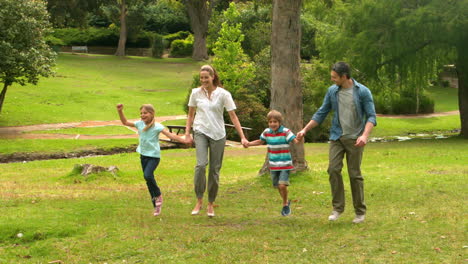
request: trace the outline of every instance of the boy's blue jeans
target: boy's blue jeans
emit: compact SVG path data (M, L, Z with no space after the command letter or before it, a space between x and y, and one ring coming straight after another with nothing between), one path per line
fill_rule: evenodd
M157 184L154 176L154 172L158 165L159 165L160 159L161 158L149 157L141 155L140 156L140 157L142 168L144 174L144 178L146 182L152 201L153 206L155 206L155 199L161 195L161 193L160 189Z

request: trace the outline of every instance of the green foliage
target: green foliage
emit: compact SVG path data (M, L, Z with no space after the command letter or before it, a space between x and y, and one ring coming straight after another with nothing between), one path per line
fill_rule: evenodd
M170 48L171 45L173 41L178 39L183 40L190 36L191 33L188 31L180 31L178 32L166 35L164 35L164 42L165 48Z
M193 35L189 35L186 39L177 39L172 41L170 51L170 56L173 57L188 57L192 55L193 50L193 46L194 40Z
M224 13L225 20L222 24L221 29L219 33L219 37L215 43L213 49L215 56L213 60L213 66L215 67L224 86L235 95L237 90L245 86L255 77L252 63L250 62L248 57L243 50L241 44L244 38L241 29L241 24L236 22L240 14L238 11L235 3L231 3L229 8Z
M145 26L145 30L157 32L161 34L164 34L182 31L189 31L190 27L189 20L184 7L183 4L177 1L169 0L160 0L153 4L147 6L145 10L147 21ZM186 35L184 39L187 37Z
M225 20L222 24L219 36L213 47L213 51L215 54L213 61L213 65L217 71L223 86L231 92L237 104L238 108L236 112L243 126L251 127L255 129L253 133L257 135L261 132L261 128L266 126L266 121L265 116L267 111L261 102L261 98L257 97L256 88L251 86L255 77L255 69L254 65L243 51L241 43L244 38L241 28L241 23L237 23L240 14L235 3L231 3L228 9L223 13Z
M309 64L301 63L301 71L302 81L301 83L303 91L303 102L304 124L306 124L311 120L312 116L319 108L322 104L326 93L330 84L329 80L330 76L330 72L328 64L314 58ZM329 136L329 131L331 123L331 117L333 113L330 113L324 122L318 127L307 133L305 138L306 142L311 142L328 140Z
M239 14L235 17L230 17L231 23L237 23L241 24L241 32L244 32L244 36L241 42L244 52L252 58L270 44L271 28L271 4L263 4L259 5L255 2L248 2L244 3L237 3L236 8ZM209 23L209 30L207 40L207 44L210 50L214 47L215 43L219 38L222 25L228 18L226 18L223 10L213 13Z
M314 23L314 19L310 13L305 13L301 15L301 46L300 55L302 59L310 61L314 57L318 57L319 54L317 50L315 42L316 32L316 27Z
M107 28L98 28L90 27L85 29L73 28L67 28L55 29L51 36L58 39L66 46L78 45L99 46L110 46L115 47L118 45L119 37L119 30L114 26ZM138 35L135 35L127 40L126 47L133 48L149 48L156 44L155 41L161 38L155 32L140 31Z
M119 37L119 31L115 28L89 28L85 29L73 28L62 28L58 29L55 29L52 36L59 39L63 42L65 46L79 45L100 46L117 46L118 41Z
M53 73L52 69L55 63L55 54L47 44L45 38L51 29L45 3L41 1L13 0L0 0L0 80L6 87L14 83L18 83L22 85L29 83L37 84L40 76L48 77ZM0 97L0 111L4 98Z
M423 101L424 112L431 110L430 103L423 97L428 81L436 79L437 71L445 64L455 62L456 55L454 41L467 30L454 30L468 27L468 19L465 11L468 4L467 0L457 1L433 0L422 1L410 0L385 1L381 0L365 0L361 1L334 1L332 5L326 6L318 4L314 9L317 20L318 34L316 40L320 50L320 56L326 61L331 63L340 60L349 61L366 79L366 83L373 88L373 92L377 95L384 94L385 100L399 99L394 96L387 96L389 90L393 93L400 94L410 90L413 95L390 104L401 105L400 109L409 109L411 113L420 112L418 101ZM410 110L410 104L415 108Z
M156 34L155 33L152 48L152 57L155 58L161 58L163 54L164 50L164 39L162 35Z

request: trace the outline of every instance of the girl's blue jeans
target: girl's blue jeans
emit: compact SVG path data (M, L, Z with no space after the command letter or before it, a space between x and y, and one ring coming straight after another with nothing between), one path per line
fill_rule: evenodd
M140 157L142 168L144 174L144 178L146 182L151 198L154 207L155 203L156 197L160 197L161 193L160 189L157 184L154 176L154 172L159 164L161 158L149 157L141 155L140 156Z

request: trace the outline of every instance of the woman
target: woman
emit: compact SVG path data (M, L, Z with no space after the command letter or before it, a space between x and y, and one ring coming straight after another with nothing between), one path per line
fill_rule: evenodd
M206 167L209 162L208 185L208 198L207 215L212 218L215 214L213 204L217 195L219 184L219 173L222 163L226 138L225 126L223 117L224 107L228 112L229 116L237 131L240 136L242 144L247 147L248 142L244 135L241 125L235 111L236 107L231 95L228 91L222 88L219 78L214 68L208 65L203 65L200 70L200 77L201 87L193 89L188 103L189 109L186 125L186 142L191 143L195 142L197 162L195 169L194 180L194 188L197 198L197 203L192 211L192 215L199 215L203 202L203 196L206 189ZM190 132L193 124L194 139L192 139Z

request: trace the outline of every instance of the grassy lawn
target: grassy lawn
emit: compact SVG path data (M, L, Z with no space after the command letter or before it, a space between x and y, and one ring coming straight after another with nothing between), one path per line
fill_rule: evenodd
M114 126L110 125L112 126L92 127L70 128L63 129L41 130L32 131L26 133L41 134L65 134L78 135L76 134L85 135L118 135L135 134L134 131L124 126Z
M127 116L139 116L139 106L145 103L152 103L160 116L167 115L184 114L182 105L192 82L192 75L198 71L200 64L189 59L158 59L139 57L127 57L123 59L115 56L59 54L55 77L41 79L37 86L32 85L22 86L15 84L8 91L0 119L0 126L10 126L94 120L113 120L118 119L115 108L116 103L125 103Z
M192 188L193 166L195 162L193 149L163 151L163 158L156 172L158 182L165 196L162 217L152 217L151 207L136 153L99 157L0 164L0 263L47 263L58 259L66 263L358 263L463 263L466 258L467 197L468 151L466 140L454 138L443 140L415 140L407 142L371 143L366 148L363 164L368 212L365 224L355 225L351 223L353 216L348 180L346 184L348 207L343 216L335 223L328 222L327 217L331 210L327 168L328 143L306 144L306 155L310 167L309 171L292 175L290 193L293 214L289 217L280 216L281 205L278 193L271 187L268 176L259 177L255 174L264 161L265 148L237 149L227 148L221 176L221 187L217 202L216 217L210 220L205 214L193 217L189 215L195 200ZM117 165L120 170L116 177L106 173L85 178L70 173L75 163L90 163L104 166Z
M353 213L348 180L345 180L348 207L344 215L335 223L328 222L327 217L331 210L327 170L328 158L328 143L305 144L310 170L292 175L290 191L293 213L291 217L281 217L279 195L272 187L268 176L258 177L257 172L264 160L266 151L263 147L247 149L227 148L221 175L221 187L217 202L216 217L209 220L204 210L200 216L189 216L196 199L192 190L195 149L163 150L163 157L155 175L165 197L162 217L154 217L136 152L106 156L0 164L0 263L52 263L59 260L65 263L339 263L466 263L467 198L468 154L468 141L454 137L441 140L414 140L403 142L371 143L366 147L363 164L368 210L366 222L360 225L352 225ZM8 91L0 122L0 126L9 126L94 120L116 120L115 103L125 103L127 118L137 118L140 104L153 103L159 116L183 114L182 103L200 64L187 59L157 59L134 57L122 59L112 56L60 54L56 78L42 79L38 86L14 86ZM59 139L0 139L0 154L67 152L122 147L137 144L138 139L101 139L91 140ZM442 117L407 119L378 118L378 125L372 133L372 137L387 137L421 133L444 133L461 127L459 115ZM436 101L436 112L458 110L456 89L431 87L428 92ZM31 132L91 135L133 134L123 126L104 127L63 129ZM71 173L74 165L88 163L104 166L116 165L119 169L117 176L106 173L85 177ZM186 120L172 120L163 124L184 125Z
M443 112L450 111L459 110L458 101L458 89L449 87L444 87L432 86L434 87L429 87L426 91L431 98L435 100L435 112Z

